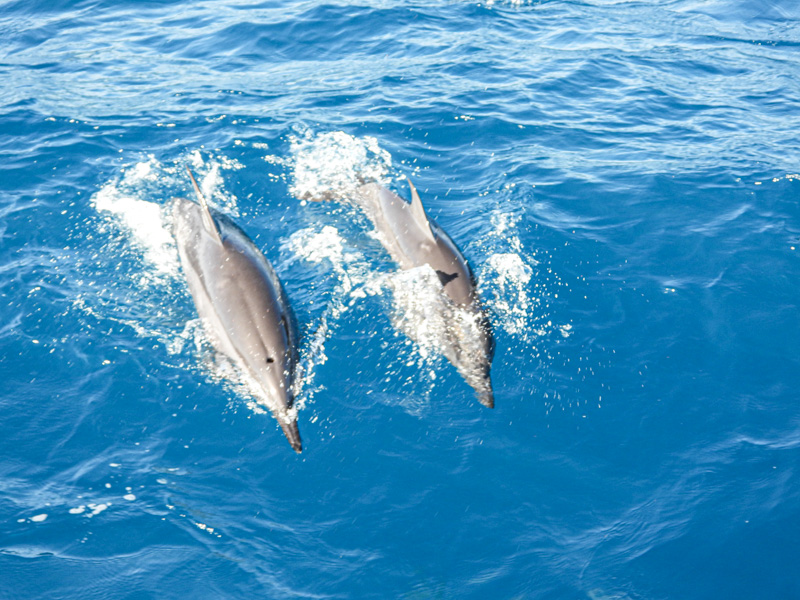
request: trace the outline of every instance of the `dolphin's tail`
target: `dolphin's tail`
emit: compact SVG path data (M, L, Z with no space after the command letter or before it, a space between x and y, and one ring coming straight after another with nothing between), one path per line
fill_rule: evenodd
M298 454L302 452L302 443L297 423L295 419L287 422L286 417L278 416L278 421L287 439L292 447Z

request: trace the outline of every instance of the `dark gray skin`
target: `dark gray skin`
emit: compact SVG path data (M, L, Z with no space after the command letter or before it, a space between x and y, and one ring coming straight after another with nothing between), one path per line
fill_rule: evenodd
M246 234L229 219L219 214L212 215L196 187L202 206L187 199L175 199L173 207L173 229L190 292L207 333L215 348L258 383L262 393L260 399L272 412L294 450L300 454L302 445L293 404L292 382L298 358L296 348L297 337L292 314L282 286L271 265Z
M477 340L467 340L455 334L449 340L445 354L469 384L474 388L481 403L490 408L495 407L490 376L490 369L494 351L494 341L490 323L480 301L474 277L463 255L449 236L432 220L427 217L415 188L409 180L412 198L410 203L377 183L364 184L358 188L354 200L362 208L377 230L380 241L395 261L405 270L427 265L435 270L443 287L443 292L455 306L467 312L477 324Z

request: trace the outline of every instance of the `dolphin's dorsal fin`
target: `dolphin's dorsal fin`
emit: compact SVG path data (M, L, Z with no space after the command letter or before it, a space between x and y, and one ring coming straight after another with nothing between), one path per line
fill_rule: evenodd
M411 202L409 208L414 219L422 232L430 238L430 242L434 244L436 243L434 235L420 198L416 189L409 178L406 177L411 193Z
M199 187L190 169L187 164L187 170L200 205L202 209L202 219L204 227L209 234L221 245L223 244L221 236L217 225L212 216L206 200Z

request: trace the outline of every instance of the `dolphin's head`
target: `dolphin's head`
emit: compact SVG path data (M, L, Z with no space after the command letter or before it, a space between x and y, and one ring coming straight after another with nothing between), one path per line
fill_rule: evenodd
M293 363L288 357L280 356L274 358L267 356L264 365L259 368L257 378L259 386L264 392L266 403L268 405L293 449L299 454L302 450L302 444L297 423L297 411L294 407L294 394L291 383L294 377L290 371Z
M294 405L294 396L288 379L281 375L273 375L267 372L259 377L260 386L268 397L266 403L269 407L291 446L298 454L302 452L302 443L297 423L297 411Z

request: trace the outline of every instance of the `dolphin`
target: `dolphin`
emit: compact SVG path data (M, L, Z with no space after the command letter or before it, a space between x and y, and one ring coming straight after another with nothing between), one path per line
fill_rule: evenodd
M402 269L410 269L428 265L434 270L442 287L442 291L456 310L447 313L448 331L443 353L475 391L480 402L491 409L495 406L490 374L491 363L494 353L494 339L491 325L478 293L475 278L463 254L445 231L427 215L414 185L406 177L411 193L411 202L407 202L387 188L373 182L363 184L356 188L353 199L371 221L383 246Z
M298 356L296 347L297 337L293 314L280 281L270 263L245 233L224 215L212 213L191 172L187 167L199 204L186 199L175 199L172 210L174 234L191 295L206 332L216 350L229 358L244 374L257 383L259 400L271 410L293 449L299 454L302 450L302 444L297 424L292 387Z

